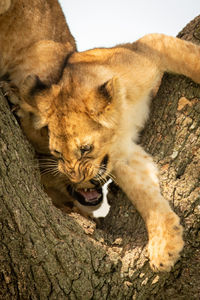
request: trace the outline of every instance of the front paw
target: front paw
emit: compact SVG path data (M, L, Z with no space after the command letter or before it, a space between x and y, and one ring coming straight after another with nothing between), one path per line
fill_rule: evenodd
M9 83L9 82L4 81L0 81L0 88L3 94L3 96L8 98L9 102L10 102L15 105L19 104L19 99L18 90L14 87L12 87Z
M162 271L167 271L169 272L174 265L177 260L179 259L180 253L184 245L182 237L183 229L179 222L179 218L174 212L170 212L164 216L163 215L159 216L153 221L151 221L151 226L148 227L149 233L149 237L148 250L150 261L150 265L154 272Z

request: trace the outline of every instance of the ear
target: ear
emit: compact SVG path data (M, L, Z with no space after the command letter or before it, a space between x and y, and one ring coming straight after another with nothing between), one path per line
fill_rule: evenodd
M98 91L99 95L104 97L104 99L107 103L106 102L106 106L110 104L112 101L114 97L114 92L115 82L117 79L115 78L113 78L109 80L104 83L100 86L98 87Z
M20 104L21 107L24 111L29 112L35 115L37 120L37 128L41 127L46 126L46 117L51 106L53 99L57 97L60 92L60 87L57 85L48 85L40 80L40 78L36 75L29 75L24 81L20 88L20 95L22 99L21 103Z
M88 113L90 116L92 118L103 126L109 128L113 127L114 124L118 122L118 119L120 111L123 96L123 92L121 86L120 87L120 82L118 77L113 77L113 78L107 81L100 86L98 88L95 94L89 102L88 105Z
M36 98L35 96L39 93L49 88L45 83L41 81L39 77L36 75L29 75L29 76L25 78L25 79L20 87L20 94L23 99L24 103L25 102L32 107L32 109L37 108Z

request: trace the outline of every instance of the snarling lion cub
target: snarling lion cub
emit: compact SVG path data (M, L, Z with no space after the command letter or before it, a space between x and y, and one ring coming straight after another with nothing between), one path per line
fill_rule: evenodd
M13 28L6 27L6 22L9 17L9 10L0 18L0 31L1 75L8 74L12 83L18 87L21 100L19 104L21 108L21 120L24 130L39 152L50 153L54 156L55 169L61 176L56 176L54 183L55 190L60 188L62 194L67 182L71 182L67 189L69 194L83 204L98 204L100 197L99 183L103 183L109 175L114 178L140 212L146 223L149 239L148 249L152 270L169 271L177 260L183 247L182 232L178 217L171 209L168 202L161 196L157 174L157 170L151 158L137 143L138 133L144 125L149 113L149 106L152 92L157 85L164 71L184 74L200 84L200 47L185 41L159 34L148 35L131 44L120 45L109 49L94 49L80 53L76 52L73 41L69 42L67 36L69 32L65 24L63 30L68 32L63 39L55 43L56 39L61 33L53 34L57 29L59 19L56 17L52 31L52 36L45 33L45 24L35 22L33 30L38 30L36 39L29 33L26 37L29 48L22 49L24 44L22 32L26 32L30 25L30 20L21 18ZM58 10L57 1L43 1L44 8L52 12L48 3L54 4ZM10 12L11 16L22 9L21 4L15 4L16 8ZM24 1L24 7L32 5L40 1ZM17 36L16 30L21 31L21 38ZM45 131L48 126L49 142Z

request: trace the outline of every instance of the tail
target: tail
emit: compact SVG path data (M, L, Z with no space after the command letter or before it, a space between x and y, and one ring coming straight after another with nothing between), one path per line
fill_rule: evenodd
M191 78L193 80L198 83L200 83L200 46L194 44L190 42L182 40L178 38L173 37L162 34L149 34L136 41L133 45L134 50L144 53L149 59L153 60L158 67L162 72L166 72L165 71L184 75Z

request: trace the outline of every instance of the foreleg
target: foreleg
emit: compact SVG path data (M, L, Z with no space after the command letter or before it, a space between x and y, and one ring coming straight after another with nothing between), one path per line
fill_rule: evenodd
M148 249L151 267L155 271L169 271L174 264L179 259L179 254L183 247L184 243L182 239L182 226L180 225L179 218L172 210L168 202L161 196L157 174L157 169L154 164L152 159L139 145L134 145L133 150L130 157L123 160L118 160L115 165L114 172L118 183L141 214L146 224L149 238Z

